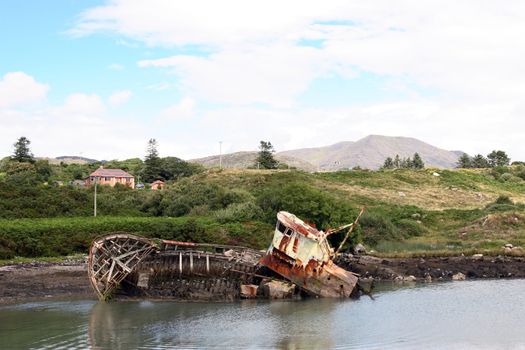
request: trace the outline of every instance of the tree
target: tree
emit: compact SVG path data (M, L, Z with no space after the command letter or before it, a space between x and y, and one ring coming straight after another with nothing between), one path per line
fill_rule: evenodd
M12 160L20 162L25 162L34 163L34 159L33 155L30 151L29 146L30 142L27 138L22 136L17 141L14 145L14 154L11 158Z
M489 154L487 155L488 161L490 167L501 166L508 166L510 162L510 158L508 156L504 151L498 150L499 151L494 150Z
M411 163L412 167L416 169L423 169L424 167L425 166L423 161L419 154L417 152L415 153L414 153L412 162Z
M405 169L414 167L412 165L412 160L409 156L408 158L404 158L402 159L399 167Z
M259 152L257 157L255 161L255 166L265 169L276 169L279 163L274 159L273 154L275 151L271 143L271 142L260 141Z
M477 154L471 159L472 168L485 168L489 167L489 165L488 161L483 155L479 154Z
M457 168L472 168L472 160L470 156L465 153L463 153L458 160L457 164Z
M387 157L384 162L382 169L393 169L394 167L394 163L391 157Z
M150 139L148 142L147 151L146 158L145 156L143 175L143 180L147 182L152 182L158 179L162 179L161 172L161 160L159 156L157 148L158 146L156 139Z
M181 177L187 177L197 173L201 172L203 168L201 165L187 162L179 158L175 157L166 157L161 159L161 171L160 175L166 180L175 180Z
M399 155L397 153L394 159L394 167L396 168L400 168L401 166L401 160Z

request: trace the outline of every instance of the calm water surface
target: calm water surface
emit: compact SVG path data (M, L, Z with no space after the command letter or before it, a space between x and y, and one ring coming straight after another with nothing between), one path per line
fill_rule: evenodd
M297 349L461 349L467 348L500 349L525 349L525 280L455 282L376 290L375 301L363 296L359 301L314 299L299 301L248 301L228 303L123 302L103 303L92 301L56 301L29 303L0 307L0 349L86 349L156 349L175 348L258 349L262 348Z

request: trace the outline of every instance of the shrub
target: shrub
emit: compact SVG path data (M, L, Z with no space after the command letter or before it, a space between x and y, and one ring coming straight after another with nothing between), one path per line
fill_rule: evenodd
M219 210L214 213L215 218L220 222L241 222L261 219L263 216L263 212L261 208L252 202L247 202L243 203L234 203L228 206L227 208Z

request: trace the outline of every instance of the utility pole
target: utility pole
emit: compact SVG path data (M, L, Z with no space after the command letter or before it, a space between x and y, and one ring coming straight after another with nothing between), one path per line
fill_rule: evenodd
M98 177L95 176L95 180L94 195L94 217L98 216L97 215L97 181Z
M222 169L222 141L219 141L220 148L219 163L219 168Z

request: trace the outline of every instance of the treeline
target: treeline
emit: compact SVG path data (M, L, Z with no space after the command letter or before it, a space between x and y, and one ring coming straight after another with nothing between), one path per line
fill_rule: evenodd
M157 149L158 144L155 139L151 139L148 143L147 153L144 162L139 158L133 158L125 160L114 160L103 162L96 162L88 164L69 164L62 162L56 165L50 163L46 160L36 160L29 147L30 141L24 137L20 137L14 145L13 155L0 160L0 179L5 178L10 181L20 182L18 178L23 178L25 182L38 183L70 183L75 180L82 180L99 167L122 169L137 177L141 182L152 182L156 180L175 180L202 172L204 169L201 165L187 162L177 157L159 157Z
M467 153L463 153L459 159L457 164L457 168L491 168L495 167L508 166L510 163L510 159L505 151L499 150L494 150L485 157L479 153L473 157L470 157Z
M385 160L381 168L379 169L401 169L399 168L408 169L424 169L425 165L420 155L416 152L413 157L401 158L397 153L394 158L388 157Z

